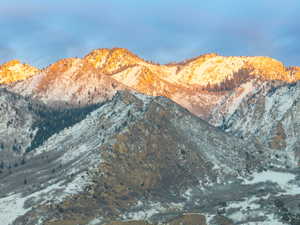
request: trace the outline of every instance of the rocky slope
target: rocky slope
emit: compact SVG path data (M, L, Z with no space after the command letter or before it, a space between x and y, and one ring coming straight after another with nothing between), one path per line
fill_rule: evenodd
M4 224L45 224L49 225L66 224L117 224L129 220L128 224L155 224L159 223L172 224L208 224L208 221L233 221L238 210L229 204L255 196L256 190L264 201L259 203L254 199L250 200L259 205L259 210L270 217L252 216L254 220L261 221L280 220L280 213L273 209L274 205L264 209L265 205L283 191L280 186L266 186L264 191L258 192L264 184L257 185L255 180L251 182L246 180L251 171L262 171L268 165L279 166L288 164L283 154L275 158L272 151L256 143L249 143L227 134L196 117L170 100L160 97L151 97L125 92L118 94L110 101L97 108L81 121L53 135L39 147L24 155L25 163L11 170L6 169L0 174L2 198L0 200L1 217ZM219 215L219 210L225 210L226 203L229 214ZM236 222L247 220L243 216ZM244 214L251 213L249 208ZM239 192L232 192L232 188Z
M24 153L26 149L30 146L34 136L37 131L34 127L33 124L41 118L31 110L29 102L21 96L16 95L7 91L3 89L0 89L0 151L0 155L2 167L7 166L12 166L16 163L9 159L11 159L13 155L18 155Z
M46 68L34 76L28 79L13 85L11 91L19 93L24 96L30 96L38 100L53 106L60 107L73 107L84 106L105 101L113 96L118 89L128 89L126 86L107 76L102 75L89 63L81 59L72 58L61 60L54 64Z
M300 156L299 143L299 131L300 107L299 103L300 93L300 82L290 84L286 84L281 82L264 83L256 82L249 82L240 87L248 90L247 95L244 95L237 104L231 101L236 101L235 93L233 93L215 108L215 112L211 116L210 121L213 125L221 127L224 130L244 139L256 138L262 144L277 151L286 151L290 153L290 157L295 159L294 163L299 165Z

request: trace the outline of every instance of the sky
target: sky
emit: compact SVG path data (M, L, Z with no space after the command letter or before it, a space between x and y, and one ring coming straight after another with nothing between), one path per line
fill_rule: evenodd
M233 0L133 0L37 0L1 0L0 9L0 63L16 58L26 63L42 68L62 58L69 57L82 57L93 49L119 47L127 48L144 59L162 63L181 61L185 59L212 52L222 55L234 56L245 55L260 55L273 57L288 65L300 65L300 0L253 0L249 1Z

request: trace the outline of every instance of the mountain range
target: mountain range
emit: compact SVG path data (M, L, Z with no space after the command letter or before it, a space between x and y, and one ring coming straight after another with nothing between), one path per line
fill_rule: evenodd
M14 60L0 66L0 207L1 224L28 225L44 224L48 225L99 224L112 225L165 224L174 225L287 224L300 224L300 103L300 67L285 67L280 61L267 57L231 57L214 54L207 54L181 62L162 65L144 60L123 48L95 50L82 58L65 58L41 70Z

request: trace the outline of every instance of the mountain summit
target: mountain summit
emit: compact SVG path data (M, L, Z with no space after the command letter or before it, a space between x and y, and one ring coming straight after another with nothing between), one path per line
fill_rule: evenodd
M0 65L0 84L5 84L12 83L17 81L26 79L32 76L38 72L39 70L36 68L27 64L24 64L22 63L18 60L12 60L4 64Z

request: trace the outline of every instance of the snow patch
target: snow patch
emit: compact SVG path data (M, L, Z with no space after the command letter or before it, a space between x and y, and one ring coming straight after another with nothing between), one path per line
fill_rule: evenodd
M173 211L171 212L178 211L182 211L184 208L184 203L176 203L174 202L163 205L159 202L157 202L143 203L142 201L138 201L135 207L134 206L134 211L127 213L126 214L122 216L122 220L130 221L133 220L147 220L151 218L154 215L158 214Z
M144 206L143 210L141 210L133 212L128 213L124 215L122 219L129 220L146 220L153 216L154 215L166 211L166 207L165 209L161 204L161 203L158 202L156 203L153 202L146 206Z
M0 209L1 225L9 225L13 223L16 218L23 215L31 209L31 208L26 209L24 208L24 204L27 198L22 198L21 194L14 194L7 197L1 198L0 201Z
M240 224L242 221L243 223L241 224L254 225L282 225L286 224L279 221L277 220L280 218L276 218L275 214L265 212L263 211L262 210L260 205L256 203L260 199L256 197L250 197L252 198L248 198L243 201L235 202L231 202L226 208L226 212L230 209L235 209L239 210L228 215L228 218L232 219L235 222ZM266 218L265 219L265 221L247 222L248 223L243 222L244 221L254 220L258 217Z
M251 185L264 182L271 182L275 183L283 190L288 194L295 195L300 194L300 187L291 182L295 180L296 176L296 175L289 173L280 172L274 171L263 171L265 172L255 173L253 175L253 179L251 180L247 180L243 183L249 185Z
M94 225L98 224L102 222L102 218L97 218L93 219L92 221L90 221L88 225Z
M191 200L193 195L192 196L192 191L194 191L190 188L188 189L184 192L183 197L187 199L188 201Z
M245 200L246 201L231 202L228 207L233 208L239 208L242 210L240 211L247 209L259 209L260 207L260 205L254 202L258 200L260 200L256 197L252 197Z

